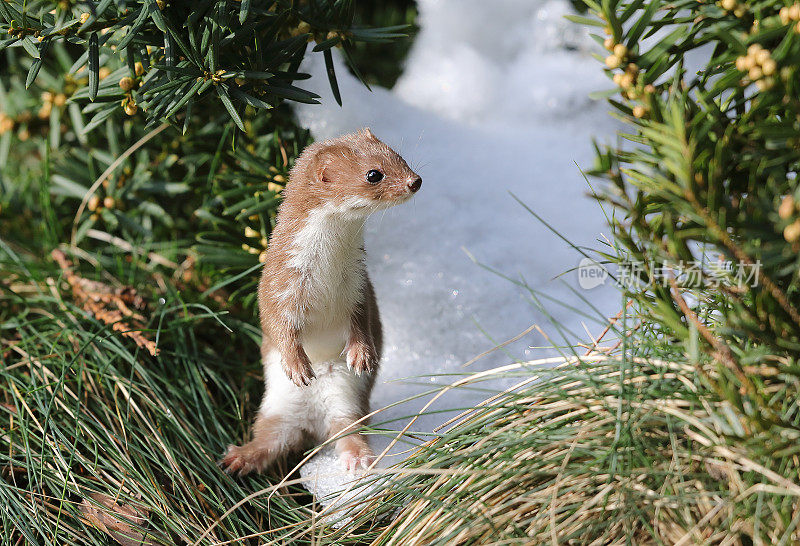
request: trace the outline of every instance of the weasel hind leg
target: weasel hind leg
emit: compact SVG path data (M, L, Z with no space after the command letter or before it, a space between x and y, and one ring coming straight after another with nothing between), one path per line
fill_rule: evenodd
M252 431L253 439L248 443L238 446L231 445L220 463L227 473L241 476L254 472L261 472L279 457L301 445L302 439L301 431L294 427L288 426L283 417L276 415L267 416L259 413L254 423Z
M358 431L359 424L354 424L358 419L348 419L341 418L332 420L329 429L329 438L342 432L342 436L335 442L335 449L340 459L342 466L348 471L355 471L360 467L365 470L374 462L375 456L367 441L366 437Z

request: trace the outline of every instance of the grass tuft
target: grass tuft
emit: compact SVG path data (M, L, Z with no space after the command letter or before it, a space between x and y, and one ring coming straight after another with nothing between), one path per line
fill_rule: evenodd
M0 538L4 544L107 544L109 537L119 540L123 535L158 544L193 543L220 515L254 490L278 481L281 472L239 481L226 476L216 465L227 444L243 437L247 423L242 414L259 393L257 348L236 319L196 304L184 303L173 288L161 304L151 305L141 330L118 329L119 322L108 323L65 296L78 278L51 264L49 271L34 257L5 246L0 250L1 363L0 370L0 469ZM266 538L280 539L286 527L306 520L311 514L309 497L297 484L283 488L280 495L243 504L210 532L205 544L236 540L239 544L260 542L241 538L267 532ZM103 286L114 286L117 294L130 294L127 287L105 272ZM158 340L158 357L136 343L137 338ZM143 273L132 267L126 273L133 278Z

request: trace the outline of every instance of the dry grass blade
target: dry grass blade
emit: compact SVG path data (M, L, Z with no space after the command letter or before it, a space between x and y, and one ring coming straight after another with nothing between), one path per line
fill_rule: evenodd
M141 331L145 326L145 318L140 312L146 308L145 302L132 287L114 288L100 282L83 278L73 272L71 264L61 250L53 250L51 255L62 271L66 280L71 287L73 296L77 304L97 319L111 326L114 330L131 339L139 346L148 351L152 356L156 356L158 352L155 342L145 337Z
M490 376L499 373L539 375L539 381L522 378L515 386L451 420L439 437L424 444L405 462L380 477L374 493L351 510L352 520L370 530L370 545L436 544L621 544L630 541L637 544L681 543L742 544L748 536L762 536L774 543L792 534L792 523L771 521L772 527L753 528L752 503L775 507L785 502L797 503L796 483L724 444L731 431L719 427L728 405L708 390L698 389L699 372L693 363L656 358L612 356L598 353L561 359L562 365L550 370L541 367L555 359L544 359L475 375ZM331 530L323 536L325 542L335 542L348 531ZM751 483L760 476L766 483Z
M145 532L139 530L146 522L147 514L141 512L132 506L118 504L111 496L96 493L91 495L93 502L86 499L81 503L80 510L82 515L86 521L108 535L115 540L122 546L154 546L159 543L151 540Z

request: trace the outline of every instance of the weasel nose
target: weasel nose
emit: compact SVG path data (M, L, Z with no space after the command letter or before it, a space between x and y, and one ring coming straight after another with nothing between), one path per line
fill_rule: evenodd
M413 192L417 192L420 188L422 184L422 178L418 176L415 180L408 185L409 189Z

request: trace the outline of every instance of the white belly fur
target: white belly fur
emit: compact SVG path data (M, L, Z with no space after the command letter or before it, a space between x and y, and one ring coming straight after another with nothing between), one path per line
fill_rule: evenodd
M300 315L288 317L302 325L301 343L312 364L316 376L307 387L298 387L288 379L280 364L280 355L275 349L265 357L265 372L266 393L260 410L265 416L276 415L284 416L287 426L300 426L320 440L326 439L331 419L351 419L363 415L363 401L367 398L370 380L369 374L357 375L348 368L343 352L349 335L350 319L354 307L363 297L365 277L362 230L364 218L347 216L350 207L345 203L338 207L330 203L309 212L304 225L295 235L287 266L295 269L311 304L304 312L301 320Z
M280 353L274 349L265 358L265 392L260 411L265 416L279 415L285 417L284 421L287 427L299 427L311 434L319 441L327 439L330 422L334 419L359 417L362 413L362 400L368 396L369 375L365 374L358 375L348 368L345 358L341 356L325 361L316 361L313 366L316 376L307 387L299 387L289 380L280 364Z
M301 342L305 351L313 365L341 358L346 345L349 332L349 321L339 321L338 323L330 324L309 324L303 331L301 338Z

